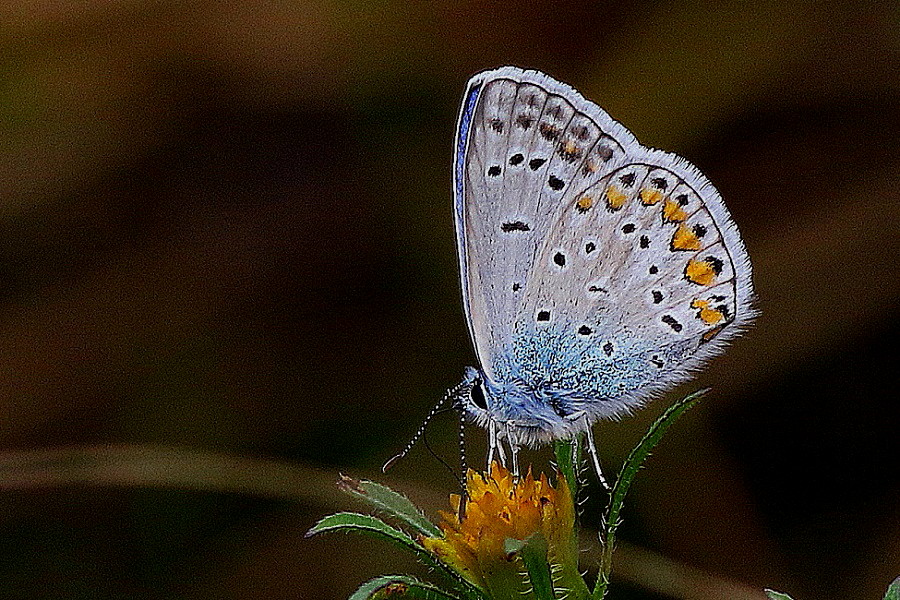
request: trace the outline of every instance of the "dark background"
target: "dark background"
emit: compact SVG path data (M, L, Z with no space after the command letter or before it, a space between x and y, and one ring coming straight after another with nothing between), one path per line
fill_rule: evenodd
M470 74L504 64L539 68L579 89L631 129L643 143L684 154L717 184L743 234L753 263L762 314L754 328L696 380L628 420L597 427L606 469L611 472L673 397L709 384L714 391L665 438L631 493L615 598L738 598L675 584L654 564L663 557L676 575L784 589L800 600L878 598L900 569L900 448L896 342L900 329L900 157L900 7L897 3L739 2L656 3L362 2L39 2L11 0L0 6L0 508L0 598L344 598L369 576L420 569L393 549L372 540L341 536L304 541L302 534L320 515L360 507L332 490L339 470L406 489L434 518L454 480L422 446L385 477L379 465L405 443L435 401L473 359L459 298L451 207L451 148L459 99ZM453 418L436 423L429 442L447 460L455 460ZM586 507L585 521L596 522L602 499L595 491ZM472 429L473 456L483 456L482 434ZM537 469L547 469L547 451L528 455Z

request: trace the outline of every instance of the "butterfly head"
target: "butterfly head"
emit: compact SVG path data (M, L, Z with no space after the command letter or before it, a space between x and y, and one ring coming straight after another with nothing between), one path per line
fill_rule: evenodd
M489 431L489 442L492 448L490 457L495 450L502 452L496 445L503 439L509 440L511 446L532 445L538 440L535 434L541 431L531 426L522 426L523 420L528 418L527 412L520 409L528 403L517 386L498 384L487 377L482 370L468 366L463 380L459 386L455 405L468 420Z
M453 406L462 412L468 420L486 429L494 429L501 438L514 437L517 444L531 446L569 437L585 430L596 418L587 413L588 404L572 396L571 391L548 382L535 386L530 386L520 379L516 378L509 382L493 382L480 368L468 367L461 383L454 388Z
M509 431L522 429L518 436L521 440L531 440L541 430L535 417L545 408L545 401L537 396L533 390L526 390L521 385L497 383L488 378L482 370L472 367L467 367L463 380L457 388L455 405L471 421L485 428L496 427L504 435Z
M480 369L473 367L467 367L462 381L458 387L455 405L470 420L483 427L487 427L490 422L498 420L499 392L491 382Z

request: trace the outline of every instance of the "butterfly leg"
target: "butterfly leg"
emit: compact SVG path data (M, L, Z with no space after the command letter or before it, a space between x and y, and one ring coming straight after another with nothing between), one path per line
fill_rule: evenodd
M515 436L511 428L511 424L507 421L506 428L506 436L510 447L511 461L511 470L513 477L519 478L518 449L519 447Z
M488 467L489 469L494 460L495 453L498 445L496 427L496 421L490 420L488 428L489 436L489 448L487 462Z
M593 467L600 483L605 490L611 490L602 472L598 455L594 440L591 426L585 415L585 428L588 451L591 458Z
M498 454L500 464L505 467L507 463L507 459L505 451L502 442L498 435L496 439L496 446Z
M496 421L490 420L488 425L489 439L489 449L487 463L488 471L495 460L495 454L497 457L498 461L502 466L506 467L506 456L504 448L497 429L498 427Z

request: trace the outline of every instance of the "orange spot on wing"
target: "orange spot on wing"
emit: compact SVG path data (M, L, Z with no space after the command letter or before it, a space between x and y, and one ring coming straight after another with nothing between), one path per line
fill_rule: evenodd
M593 205L594 200L591 196L585 195L580 198L576 203L576 209L581 213L583 213L590 209Z
M714 266L707 261L702 260L690 259L685 269L685 278L694 283L701 285L708 285L712 283L715 278L716 274Z
M610 185L606 190L607 203L610 209L617 210L621 208L625 203L627 201L628 195L624 193L616 186Z
M725 319L725 315L721 311L711 307L708 301L700 299L694 299L691 304L691 307L699 310L697 317L707 324L716 324Z
M664 196L661 191L648 188L644 188L640 190L640 195L642 203L647 206L651 206L656 204L662 200Z
M709 342L721 332L724 326L719 326L705 332L701 337L703 342Z
M672 248L679 250L699 250L701 247L700 239L692 230L682 223L675 232L671 242Z
M687 217L687 213L682 208L680 204L676 201L669 199L664 203L663 214L664 219L670 222L679 222L684 221Z

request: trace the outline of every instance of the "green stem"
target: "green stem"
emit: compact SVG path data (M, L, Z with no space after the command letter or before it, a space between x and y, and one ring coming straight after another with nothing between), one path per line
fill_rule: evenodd
M581 441L581 434L570 439L558 440L553 443L557 467L560 472L566 479L573 498L577 498L578 492L578 465L580 458L581 449L580 445Z
M612 558L615 547L616 532L619 525L625 496L634 478L644 462L661 439L667 430L677 418L701 399L709 391L705 389L694 393L673 404L653 424L637 446L631 452L623 465L610 496L610 501L605 518L604 530L601 534L603 545L599 574L593 593L593 600L602 600L606 596L612 565Z
M561 495L559 501L569 503L566 509L572 516L572 524L571 531L566 533L560 531L558 537L553 537L553 559L557 569L553 574L554 585L560 590L568 590L564 597L570 600L587 600L590 596L591 592L578 569L579 548L578 535L578 521L576 505L579 488L578 476L580 469L582 434L567 440L557 440L554 444L557 466L560 472L560 481L556 484L561 487L561 482L565 481L569 490L569 496L564 500Z

